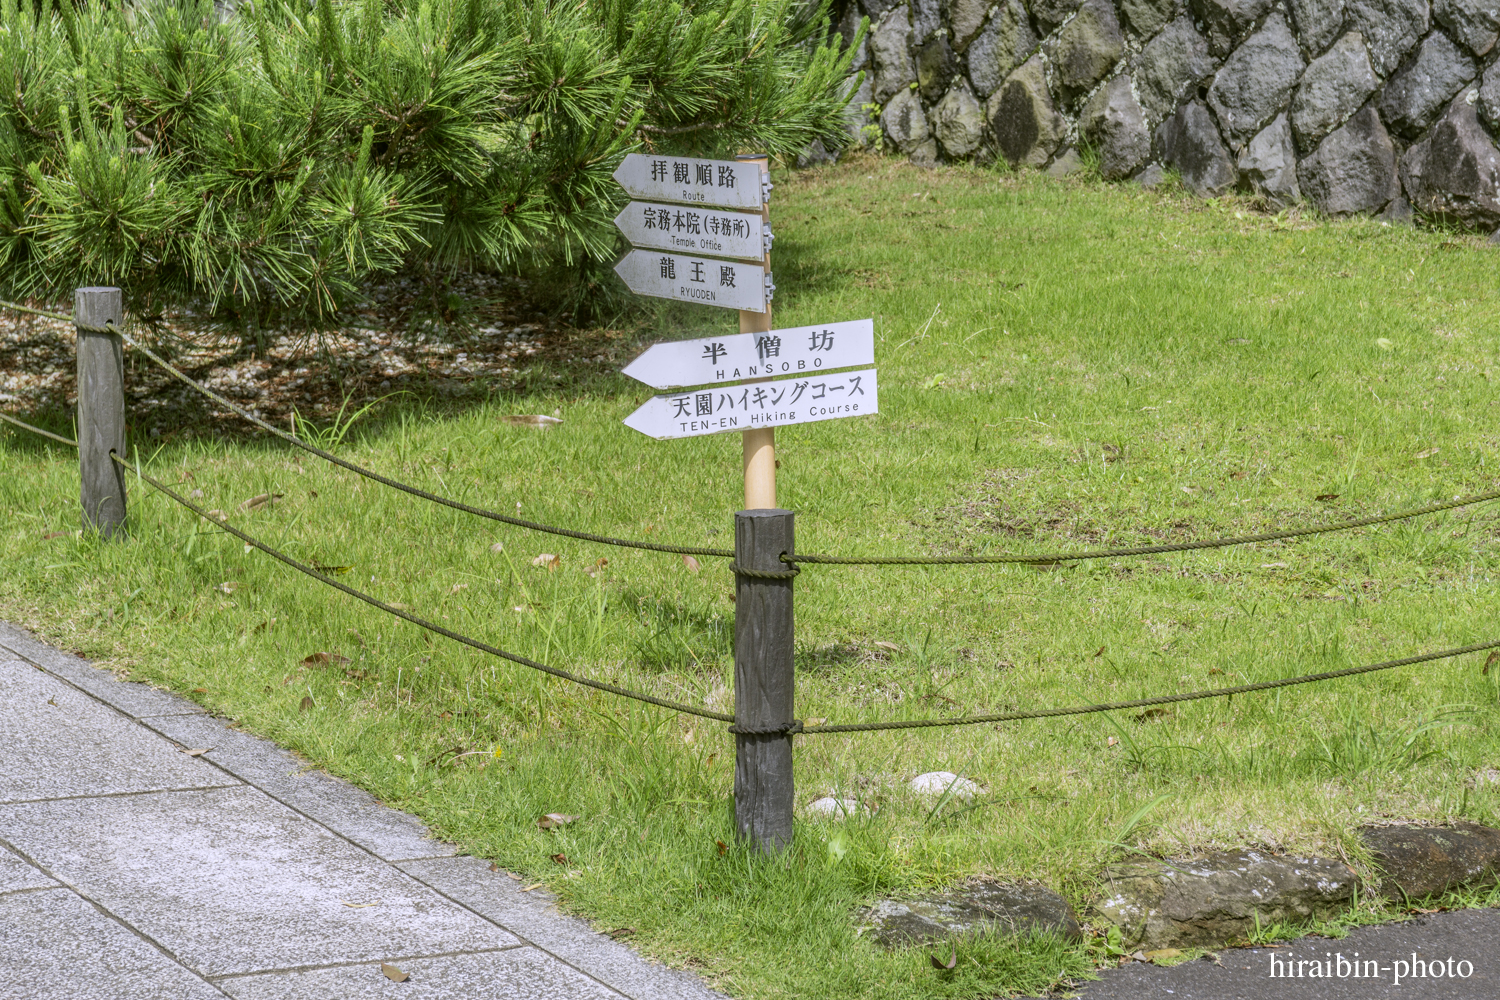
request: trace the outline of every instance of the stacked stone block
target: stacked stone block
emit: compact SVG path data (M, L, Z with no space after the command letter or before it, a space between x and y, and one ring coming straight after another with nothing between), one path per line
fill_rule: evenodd
M877 133L885 143L922 165L971 159L1069 172L1091 151L1104 178L1152 182L1174 167L1188 188L1207 197L1234 190L1258 193L1277 206L1305 200L1334 215L1373 213L1402 219L1415 210L1487 230L1500 228L1500 33L1500 0L846 0L837 29L850 45L864 16L871 26L853 61L866 75L849 108L854 128L863 142Z

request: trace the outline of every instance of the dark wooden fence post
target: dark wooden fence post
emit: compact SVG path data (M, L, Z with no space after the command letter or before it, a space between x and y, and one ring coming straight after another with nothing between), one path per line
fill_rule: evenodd
M126 496L123 469L110 458L111 451L126 456L123 354L123 344L117 332L99 332L108 322L118 326L123 324L123 302L121 289L106 287L76 288L74 317L77 328L77 429L80 463L83 528L111 538L126 532Z
M784 730L794 720L794 628L792 579L768 579L737 575L735 623L735 714L736 732L735 821L737 832L763 853L773 853L790 844L793 833L794 787L792 765L792 736ZM756 509L736 513L736 566L765 572L784 573L792 568L779 560L782 553L794 553L794 513L778 509Z

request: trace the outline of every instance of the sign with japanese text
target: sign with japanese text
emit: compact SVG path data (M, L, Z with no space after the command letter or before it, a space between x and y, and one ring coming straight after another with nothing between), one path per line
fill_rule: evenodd
M662 389L791 375L816 374L836 369L874 364L873 320L866 319L756 333L745 333L653 345L623 369L623 373L657 389Z
M755 162L712 160L633 153L627 155L612 176L632 198L684 203L712 207L761 210L769 191L763 184L759 165Z
M768 274L759 263L732 261L644 250L632 250L616 265L615 270L634 293L760 313L766 312L772 288Z
M690 392L655 396L624 420L626 425L656 439L670 439L781 426L878 413L876 370L868 369L854 372L796 378L744 385L714 387Z
M770 248L770 229L759 213L745 213L632 201L614 220L616 227L632 245L639 247L699 253L758 261L763 261Z

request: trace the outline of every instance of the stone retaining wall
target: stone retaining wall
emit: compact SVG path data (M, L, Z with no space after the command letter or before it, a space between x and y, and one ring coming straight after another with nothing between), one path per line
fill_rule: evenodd
M1082 165L1082 154L1092 150L1104 178L1155 182L1164 166L1176 168L1189 189L1208 197L1234 189L1259 193L1278 206L1304 200L1331 214L1378 213L1397 219L1418 210L1490 231L1500 227L1500 156L1491 134L1500 131L1500 0L985 0L846 0L837 29L850 42L863 15L872 23L853 65L867 74L851 105L860 125L918 163L997 159L1066 174Z

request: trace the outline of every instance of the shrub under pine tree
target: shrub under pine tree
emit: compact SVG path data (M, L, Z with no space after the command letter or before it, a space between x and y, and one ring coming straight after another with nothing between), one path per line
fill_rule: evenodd
M0 295L59 299L81 284L118 284L136 309L155 311L198 300L253 317L331 318L369 276L413 267L434 275L465 267L506 268L554 264L596 268L619 252L611 220L624 200L610 176L625 153L638 149L719 157L751 149L788 157L816 138L831 148L844 146L849 57L828 41L827 0L315 0L245 0L233 14L216 10L213 0L0 0Z

